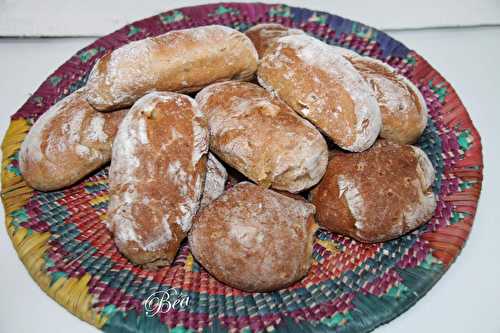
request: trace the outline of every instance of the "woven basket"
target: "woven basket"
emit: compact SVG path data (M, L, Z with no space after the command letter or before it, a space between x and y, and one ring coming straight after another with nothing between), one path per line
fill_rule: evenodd
M80 51L54 72L13 116L2 146L2 198L6 213L6 227L20 258L34 279L47 294L78 317L107 332L262 331L266 330L308 332L366 332L392 319L410 307L434 285L458 255L471 230L482 181L482 159L480 138L459 98L449 83L420 56L381 31L334 15L281 5L223 3L174 10L136 22L98 40ZM270 293L248 293L233 289L216 281L193 259L186 244L182 246L173 265L156 272L148 272L132 265L117 250L104 224L108 198L107 169L102 170L66 190L47 193L37 192L26 186L19 172L18 155L20 145L33 122L54 103L84 85L88 74L96 60L106 52L132 41L178 29L211 24L223 24L242 31L259 22L277 22L302 29L328 43L343 46L388 63L415 83L425 97L431 117L424 134L418 144L428 155L437 171L437 178L433 188L439 199L434 216L426 225L400 239L378 244L362 244L350 239L323 231L318 232L314 248L314 262L308 275L301 281L286 289ZM149 316L145 313L144 300L154 292L174 288L190 298L188 306Z

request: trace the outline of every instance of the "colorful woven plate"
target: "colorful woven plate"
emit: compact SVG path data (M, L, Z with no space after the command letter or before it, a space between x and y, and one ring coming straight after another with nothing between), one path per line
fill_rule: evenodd
M2 183L7 229L20 258L34 279L47 294L78 317L107 332L265 331L367 332L392 319L410 307L434 285L458 255L467 238L472 226L482 181L482 159L480 138L460 100L449 83L420 56L381 31L334 15L281 5L223 3L174 10L130 24L84 48L53 73L14 115L3 143ZM349 48L363 54L383 60L416 83L425 97L431 116L427 128L418 145L426 151L437 171L437 179L433 188L439 199L434 216L430 222L414 232L394 241L368 245L326 232L318 232L314 248L314 262L310 273L300 282L284 290L270 293L245 293L219 283L193 260L187 245L182 247L174 264L155 273L144 271L130 264L117 250L104 224L108 199L107 170L102 170L66 190L47 193L32 191L23 181L18 168L19 147L32 123L55 102L84 85L88 74L96 60L106 52L131 41L161 34L171 30L213 24L223 24L243 31L259 22L279 22L288 26L298 27L329 43ZM148 317L144 307L145 300L153 293L172 288L189 298L188 302Z

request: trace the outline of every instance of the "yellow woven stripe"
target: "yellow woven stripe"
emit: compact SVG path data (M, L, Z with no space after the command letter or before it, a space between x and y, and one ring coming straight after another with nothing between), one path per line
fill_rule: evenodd
M190 252L186 257L185 264L185 271L190 272L194 271L193 270L193 263L194 259Z
M333 254L335 254L339 252L339 251L334 242L333 241L317 239L316 242L327 250Z
M106 323L108 317L97 313L92 307L92 296L88 291L88 283L92 276L87 273L79 278L60 278L51 286L51 276L44 271L44 255L49 247L48 242L51 234L47 232L41 233L33 231L29 232L26 228L12 225L13 220L12 213L16 210L23 207L31 198L33 191L24 181L21 177L8 170L10 159L19 149L30 127L29 123L25 119L12 120L2 143L2 170L1 174L2 194L2 200L5 211L5 221L8 233L19 257L35 281L47 294L72 313L81 319L99 328Z
M98 196L90 200L89 203L93 206L99 205L100 203L108 201L109 197L108 195L100 195L102 196Z

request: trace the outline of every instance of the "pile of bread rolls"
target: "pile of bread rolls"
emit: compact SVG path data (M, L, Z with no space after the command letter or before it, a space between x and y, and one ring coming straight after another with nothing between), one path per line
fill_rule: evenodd
M200 264L217 279L231 286L248 291L268 291L282 288L302 278L311 267L314 236L318 226L363 242L378 242L396 238L418 227L432 216L437 201L431 189L435 172L426 154L412 144L422 134L427 122L427 107L417 88L388 65L345 49L328 45L298 30L275 24L260 24L243 33L224 26L208 26L176 31L130 43L103 56L95 65L84 87L58 102L35 122L22 145L19 156L22 175L29 185L43 192L65 188L110 162L107 225L119 250L135 264L152 270L172 263L183 240L188 237L191 251ZM235 172L241 180L226 190L228 178Z

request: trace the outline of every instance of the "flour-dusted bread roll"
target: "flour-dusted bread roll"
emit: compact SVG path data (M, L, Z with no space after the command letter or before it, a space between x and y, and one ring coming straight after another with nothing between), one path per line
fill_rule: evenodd
M200 92L196 97L201 109L208 117L210 133L210 146L212 151L225 162L249 178L265 187L271 187L292 192L298 192L317 184L325 172L328 156L326 142L319 132L309 123L294 112L284 103L259 86L251 83L234 81L211 85Z
M204 189L201 202L201 207L204 207L217 198L224 192L226 183L228 178L228 174L225 168L222 164L212 153L208 153L207 168L205 183Z
M145 94L152 91L164 91L191 92L199 90L210 83L229 80L249 80L253 77L257 67L258 55L251 41L243 34L233 29L222 26L214 25L174 31L155 37L132 42L117 49L105 55L96 63L87 82L88 100L97 110L106 111L129 105Z
M297 29L289 28L277 23L262 23L254 26L247 30L245 33L252 41L260 57L262 57L269 46L281 37L300 34L304 34L304 31Z
M33 125L21 146L19 157L20 170L25 181L32 187L41 191L48 191L60 189L73 184L110 161L111 155L111 148L118 126L127 110L121 110L106 114L99 113L91 107L86 100L82 91L78 90L58 102L43 114L39 118Z
M312 202L316 207L317 211L316 216L318 223L323 227L334 232L349 236L363 242L379 242L396 238L416 228L431 218L436 206L436 198L432 191L432 185L435 176L435 172L429 159L421 149L414 146L397 144L384 140L378 140L373 147L366 151L359 154L337 153L332 156L325 176L318 186L312 191Z
M379 60L363 56L342 47L333 47L334 51L348 59L371 86L378 102L382 118L382 125L380 136L398 143L407 144L416 142L425 129L427 122L427 109L424 98L416 86L404 76L399 74L390 66ZM279 24L269 23L256 25L245 32L255 45L260 57L264 55L265 51L278 39L285 36L303 34L303 30L292 29Z
M378 102L382 117L382 127L380 135L382 137L398 143L407 144L416 142L423 132L427 124L428 113L425 101L422 95L418 89L412 82L402 75L398 74L395 69L379 60L368 57L361 56L352 51L339 47L334 47L334 50L349 60L371 86L374 92Z
M152 269L170 264L173 260L181 242L186 236L191 227L192 218L197 212L202 194L206 170L206 156L208 149L208 132L206 118L199 110L195 101L188 96L167 92L153 92L137 101L122 122L114 142L109 176L110 196L108 211L108 225L114 236L115 242L119 250L134 263Z
M189 243L193 255L209 273L222 282L239 289L252 292L261 292L275 290L285 287L302 278L308 271L312 263L312 249L314 236L317 226L314 220L314 206L303 201L291 198L248 182L244 182L236 185L199 212L194 221L189 236Z
M316 126L339 146L345 150L357 152L365 150L371 146L379 134L381 126L381 116L377 101L370 86L348 60L332 51L331 46L305 34L280 37L266 52L261 61L258 71L258 79L261 85L281 98L293 109Z

